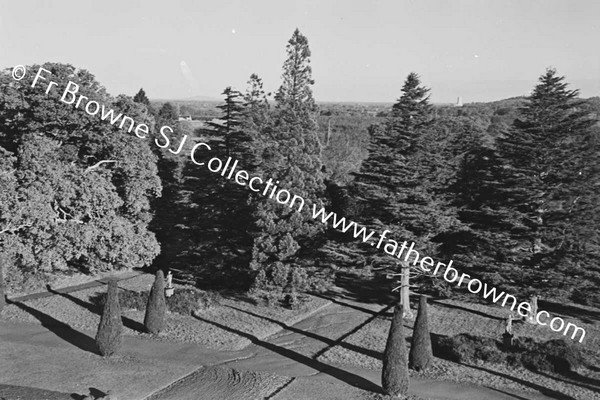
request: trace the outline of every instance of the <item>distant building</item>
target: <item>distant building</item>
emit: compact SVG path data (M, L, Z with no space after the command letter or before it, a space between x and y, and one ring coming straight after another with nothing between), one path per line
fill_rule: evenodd
M455 105L455 107L462 107L463 105L462 99L461 97L457 97L457 101Z
M192 121L192 119L191 115L187 115L189 116L181 116L179 117L179 121Z

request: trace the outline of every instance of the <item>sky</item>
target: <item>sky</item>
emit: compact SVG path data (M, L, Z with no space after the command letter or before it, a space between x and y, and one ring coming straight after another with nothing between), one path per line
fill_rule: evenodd
M315 83L313 91L317 101L393 102L400 96L403 82L410 72L419 73L423 84L431 88L431 100L435 103L456 102L458 96L465 102L491 101L528 94L547 67L555 67L583 97L600 96L600 0L457 0L383 1L373 0L313 1L261 0L169 1L20 1L0 1L0 69L49 61L67 63L91 71L111 94L134 94L142 87L151 99L183 99L195 96L208 96L219 99L224 88L230 86L243 91L250 74L257 73L263 80L267 91L275 91L280 84L281 69L286 56L285 47L296 27L308 38L312 54L311 61Z

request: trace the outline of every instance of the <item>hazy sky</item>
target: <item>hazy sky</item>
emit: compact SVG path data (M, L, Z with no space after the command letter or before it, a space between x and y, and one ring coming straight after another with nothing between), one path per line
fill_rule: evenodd
M585 97L600 95L600 0L519 0L375 1L371 0L317 1L226 1L54 1L0 0L0 68L50 61L64 62L90 70L111 94L134 94L142 86L151 98L183 98L199 95L218 97L227 85L244 90L251 72L263 77L266 89L275 91L279 84L282 64L285 58L285 46L296 26L307 36L311 48L315 98L321 101L372 101L393 102L398 96L407 73L414 71L421 75L423 83L432 88L432 101L453 103L459 95L464 102L487 101L527 94L547 66L554 66Z

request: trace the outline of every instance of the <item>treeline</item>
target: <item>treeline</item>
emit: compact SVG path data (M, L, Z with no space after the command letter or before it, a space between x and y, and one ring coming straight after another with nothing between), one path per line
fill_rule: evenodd
M458 107L432 107L428 90L415 72L408 75L398 100L387 112L345 114L318 109L312 94L313 83L308 41L297 29L288 42L280 87L270 102L258 74L251 74L245 92L226 87L220 117L208 131L194 132L187 122L179 122L176 108L168 102L155 109L142 89L132 99L125 96L111 97L89 72L68 65L47 63L43 66L64 84L70 79L79 83L83 94L151 125L154 137L143 141L59 103L59 98L27 87L4 74L0 75L0 181L0 249L7 261L7 280L11 287L22 287L56 273L105 271L147 266L173 270L179 279L195 280L200 285L237 287L251 292L254 297L295 305L302 290L325 287L340 268L403 267L397 261L286 207L200 169L183 156L199 137L212 146L211 156L238 158L246 171L278 181L278 186L376 230L392 230L394 238L417 242L419 252L441 259L454 259L461 270L503 288L593 302L595 289L600 284L598 228L599 187L598 100L581 101L554 70L547 70L529 97ZM153 145L157 126L174 126L171 142L178 145L186 134L190 139L178 155L176 146L163 149ZM425 277L415 277L414 284L448 295L450 289Z
M459 108L432 108L428 100L428 89L422 86L417 75L413 73L408 76L399 99L388 114L386 122L371 127L371 144L369 154L346 195L359 200L348 209L379 230L390 229L400 238L414 240L426 254L453 260L460 269L475 277L524 296L535 294L590 303L600 301L596 288L600 285L598 212L600 207L600 168L599 125L597 102L579 100L577 90L571 90L554 69L547 69L530 96L488 105L475 105ZM448 294L449 289L419 276L417 280L441 294ZM391 260L374 255L379 266L384 266ZM399 264L398 269L411 267Z

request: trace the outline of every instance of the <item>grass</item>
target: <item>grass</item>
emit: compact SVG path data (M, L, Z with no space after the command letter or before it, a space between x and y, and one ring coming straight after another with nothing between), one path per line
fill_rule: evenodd
M230 294L223 298L214 293L192 290L190 287L175 285L175 293L170 301L172 309L166 316L166 329L158 336L152 336L144 332L141 328L144 318L145 296L139 292L148 291L155 277L149 274L139 276L119 283L121 301L128 305L123 310L124 334L149 338L162 341L195 343L217 350L239 350L250 344L249 340L207 322L200 321L190 315L189 311L194 305L204 319L242 331L262 339L280 331L282 327L274 321L286 324L293 324L330 302L312 296L300 309L294 310L279 308L274 309L258 305L239 297ZM36 310L76 329L95 333L100 319L101 307L98 301L106 291L104 286L71 293L28 301L27 306ZM41 324L37 318L13 304L5 307L0 319Z
M536 373L521 367L513 367L481 361L459 364L438 358L435 359L436 367L423 375L431 378L462 382L467 382L500 388L534 391L545 390L556 391L577 399L590 399L596 396L595 391L600 391L600 371L594 368L600 355L600 322L594 321L583 322L567 316L558 314L567 321L573 321L587 330L587 341L581 344L552 331L547 327L525 324L514 324L513 329L517 337L534 337L540 341L564 339L580 350L588 361L587 368L582 369L576 380L552 373ZM431 333L439 335L450 336L466 333L500 341L504 328L505 309L499 307L454 300L435 301L429 308L429 320ZM381 369L381 359L390 325L391 314L377 318L347 338L343 342L351 346L337 345L319 357L319 361L345 366L361 367L376 370ZM412 336L413 321L405 321L408 339Z

